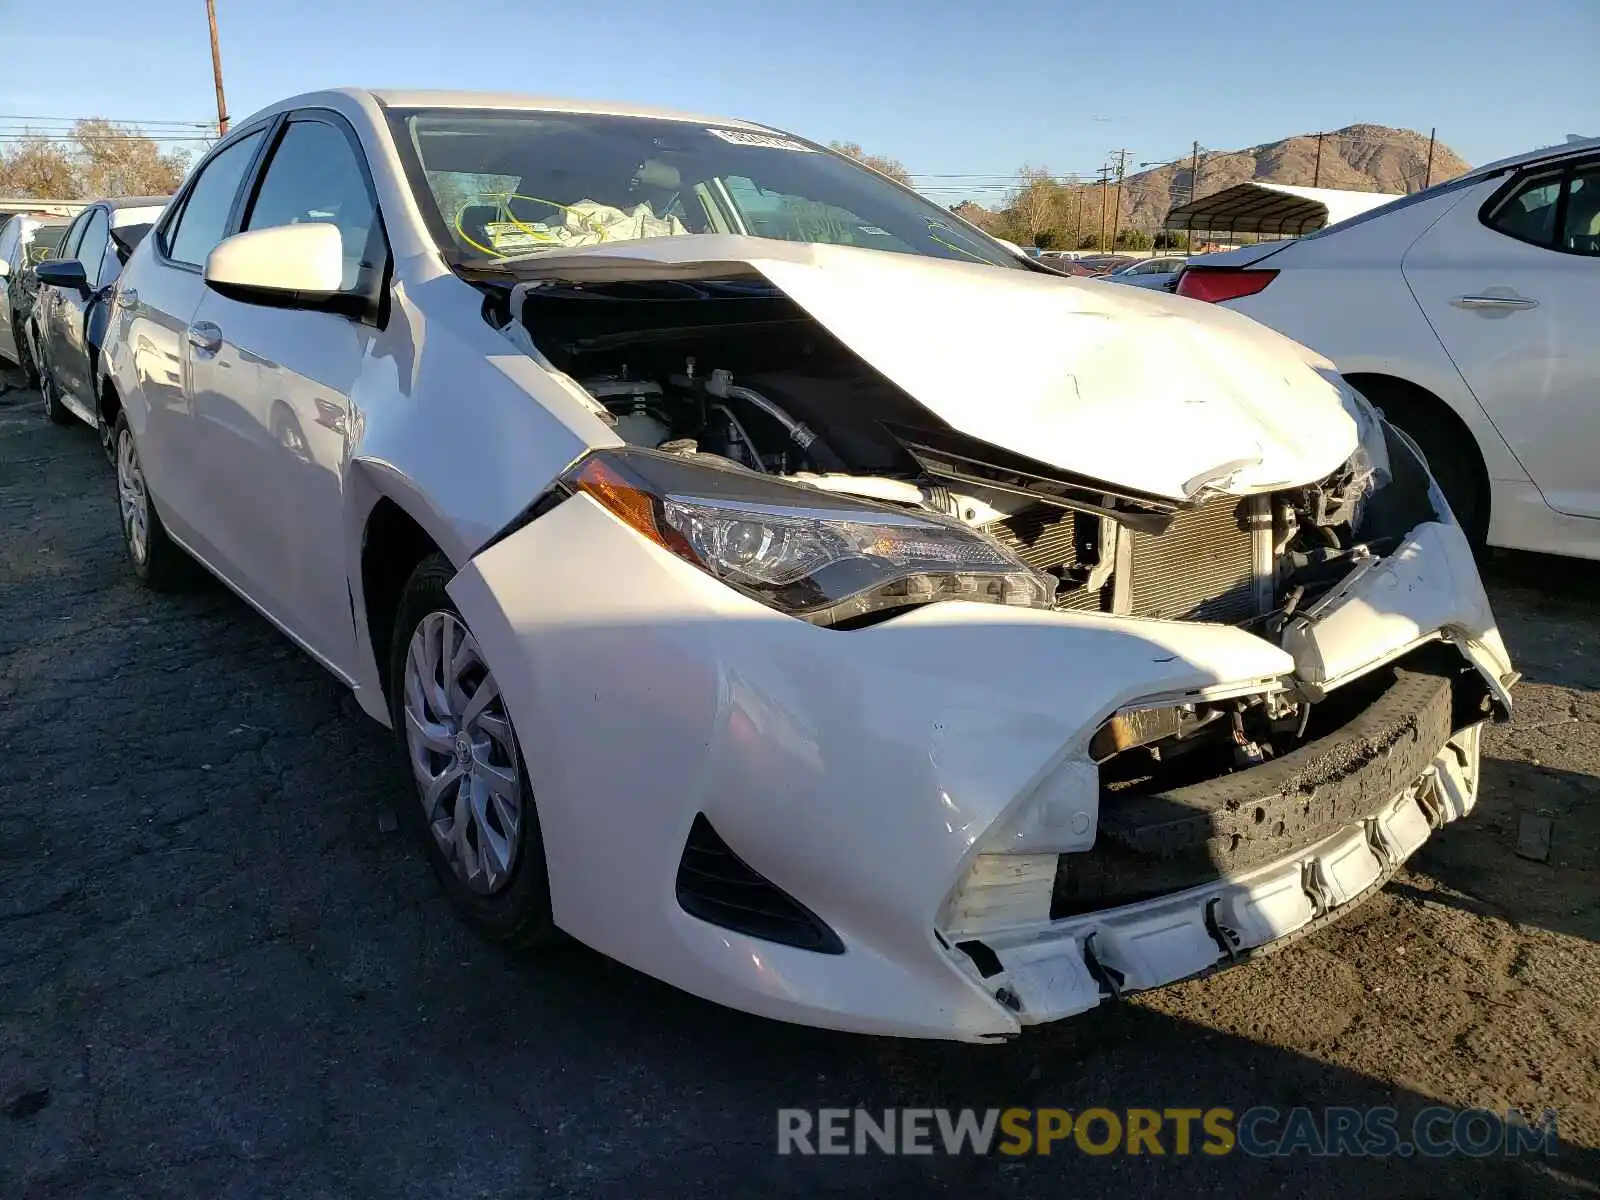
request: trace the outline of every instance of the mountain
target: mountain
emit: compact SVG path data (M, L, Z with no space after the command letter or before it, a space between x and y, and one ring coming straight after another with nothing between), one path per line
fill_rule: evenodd
M1356 124L1323 134L1320 171L1316 170L1317 134L1303 134L1238 151L1201 151L1199 171L1199 194L1203 197L1238 183L1252 180L1302 186L1320 185L1324 187L1400 194L1421 189L1427 172L1428 138L1416 132L1370 124ZM1170 208L1191 198L1191 161L1184 160L1127 177L1123 184L1123 224L1149 232L1158 227ZM1469 164L1446 146L1435 144L1430 182L1437 183L1467 171Z
M1412 131L1369 124L1357 124L1323 134L1319 169L1317 134L1304 134L1236 151L1204 150L1199 157L1199 194L1204 197L1246 180L1401 194L1421 189L1428 173L1428 138ZM1028 185L1007 202L1014 206L990 211L969 201L954 209L959 215L996 234L1032 244L1046 231L1058 247L1093 242L1103 201L1098 185L1051 180L1046 172L1030 172ZM1186 159L1128 176L1123 183L1118 230L1136 230L1148 234L1159 228L1169 209L1191 197L1191 159ZM1446 146L1435 144L1430 182L1437 183L1467 171L1469 164Z

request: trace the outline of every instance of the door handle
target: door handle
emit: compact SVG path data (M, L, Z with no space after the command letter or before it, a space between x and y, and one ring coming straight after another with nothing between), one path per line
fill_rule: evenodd
M1451 302L1453 306L1467 310L1510 311L1532 309L1538 306L1538 300L1512 295L1495 295L1469 294L1454 298Z
M198 322L187 328L186 335L189 344L196 350L204 354L214 354L219 350L222 343L222 332L218 326L210 322Z

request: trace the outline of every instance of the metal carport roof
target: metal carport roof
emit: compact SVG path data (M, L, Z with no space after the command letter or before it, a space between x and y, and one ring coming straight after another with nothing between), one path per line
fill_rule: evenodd
M1300 236L1399 198L1389 194L1252 182L1244 182L1171 209L1164 222L1165 229L1240 234L1249 233Z

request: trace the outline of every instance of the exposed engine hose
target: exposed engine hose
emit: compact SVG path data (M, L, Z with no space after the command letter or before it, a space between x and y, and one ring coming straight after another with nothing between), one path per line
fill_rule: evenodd
M818 435L801 421L797 421L778 405L759 393L733 384L731 373L723 368L713 371L705 385L706 393L720 399L740 399L759 409L781 425L800 449L807 450L818 441Z

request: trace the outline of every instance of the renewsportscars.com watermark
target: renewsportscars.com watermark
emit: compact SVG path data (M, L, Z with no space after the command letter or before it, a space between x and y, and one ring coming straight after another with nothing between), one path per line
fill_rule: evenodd
M777 1114L777 1148L779 1155L1048 1155L1054 1153L1158 1155L1357 1157L1556 1156L1557 1113L1547 1109L1534 1121L1515 1108L1503 1114L1483 1108L1427 1107L1404 1123L1397 1109L1386 1107L1255 1107L1239 1111L1229 1108L1064 1108L950 1109L780 1109Z

